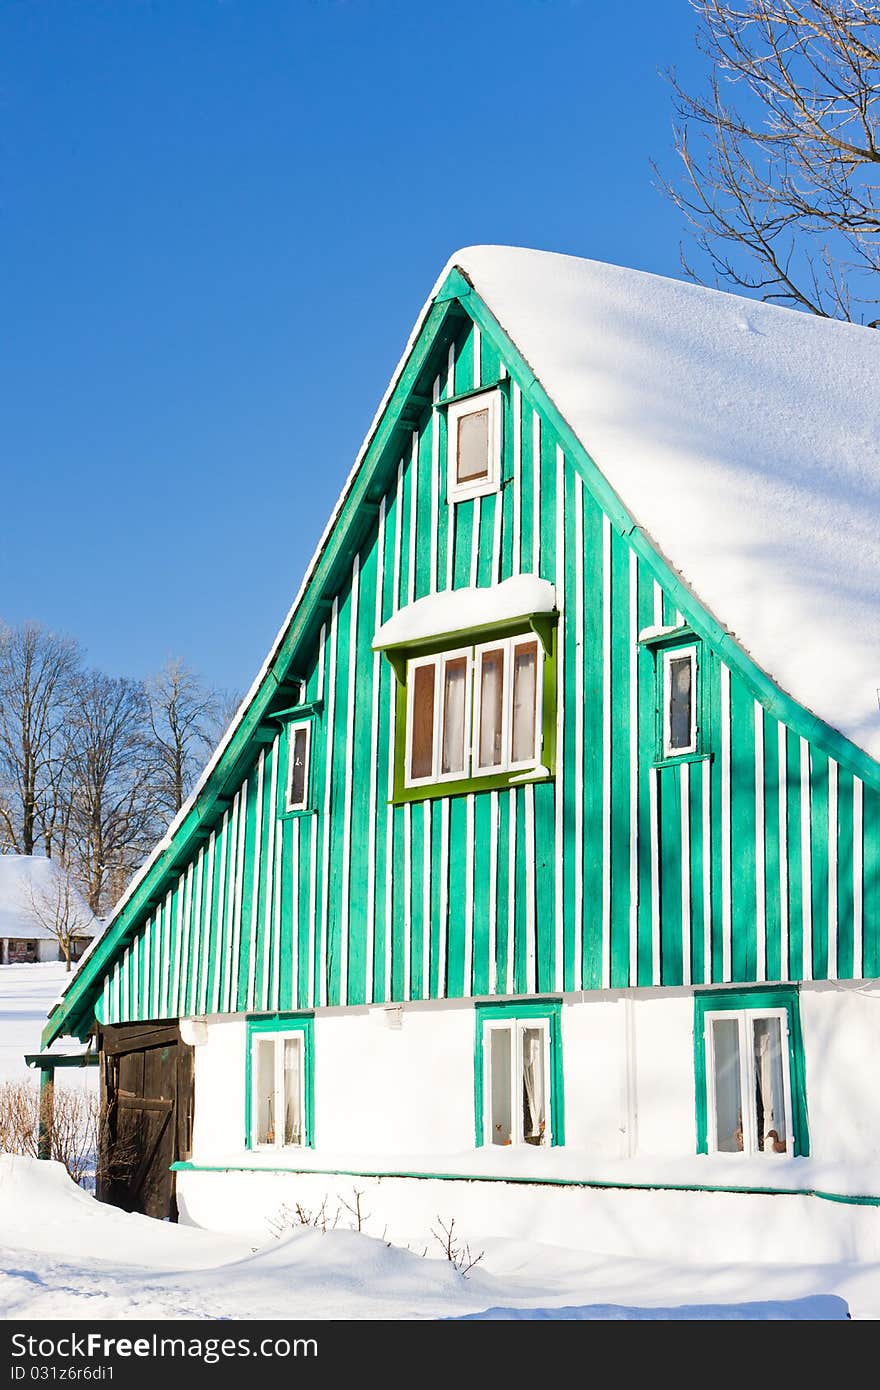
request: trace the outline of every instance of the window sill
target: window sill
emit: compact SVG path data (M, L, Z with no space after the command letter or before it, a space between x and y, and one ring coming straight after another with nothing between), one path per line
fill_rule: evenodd
M307 816L317 815L318 811L317 807L308 807L289 810L281 810L277 812L277 820L291 820Z
M489 791L505 790L552 781L555 774L543 765L525 772L521 770L454 781L433 783L397 789L388 804L399 805L414 802Z
M685 763L710 762L714 761L714 754L710 752L706 753L695 752L693 753L656 758L652 761L651 766L658 769Z

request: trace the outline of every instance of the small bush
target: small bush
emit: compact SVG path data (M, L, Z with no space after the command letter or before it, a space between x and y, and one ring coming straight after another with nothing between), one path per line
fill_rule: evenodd
M92 1091L56 1087L54 1093L51 1158L62 1163L73 1180L82 1186L90 1186L95 1168L99 1103L98 1096ZM37 1157L39 1152L40 1090L28 1082L0 1082L0 1151Z

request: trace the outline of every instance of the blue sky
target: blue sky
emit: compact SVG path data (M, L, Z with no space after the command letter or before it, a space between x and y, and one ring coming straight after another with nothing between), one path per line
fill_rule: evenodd
M503 4L395 4L374 0L5 0L0 12L0 617L13 624L30 617L80 639L91 662L115 674L143 676L180 654L211 682L240 692L249 685L282 620L421 305L451 251L474 242L500 242L558 250L679 276L680 216L652 186L651 157L672 168L670 94L658 71L671 65L695 77L694 16L685 0L508 0Z

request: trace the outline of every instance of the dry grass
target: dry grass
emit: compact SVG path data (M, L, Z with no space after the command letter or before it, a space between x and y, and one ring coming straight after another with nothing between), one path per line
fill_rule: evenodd
M51 1158L62 1163L73 1180L84 1187L94 1171L96 1159L99 1101L95 1092L57 1087L54 1087L54 1110ZM38 1157L38 1140L40 1093L36 1086L27 1082L7 1082L0 1084L0 1152Z

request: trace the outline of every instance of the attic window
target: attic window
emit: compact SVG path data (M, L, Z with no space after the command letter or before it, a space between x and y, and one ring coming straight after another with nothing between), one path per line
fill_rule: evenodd
M451 404L447 411L448 501L453 503L496 492L500 484L501 422L500 398L497 389L470 395Z

